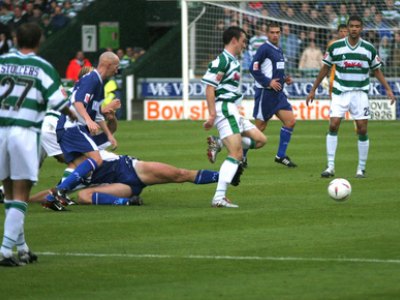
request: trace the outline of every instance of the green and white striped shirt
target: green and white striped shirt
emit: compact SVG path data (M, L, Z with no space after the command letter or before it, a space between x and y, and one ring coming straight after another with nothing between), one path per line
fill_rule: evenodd
M208 69L202 79L202 82L208 85L214 86L216 89L215 96L217 101L235 102L241 100L243 96L240 90L239 84L240 80L240 62L231 54L228 51L224 50L219 56L208 65Z
M369 92L369 82L370 84L369 73L370 69L374 70L380 68L382 64L375 48L372 44L362 39L353 47L349 43L347 37L334 42L329 46L322 62L329 66L336 65L336 68L332 92L337 95L350 91L363 91L367 93Z
M251 57L252 58L253 58L257 51L259 47L265 43L268 39L266 36L262 35L258 36L253 36L249 41L249 53Z
M0 126L18 126L30 128L38 132L40 131L42 122L47 109L51 108L55 110L59 110L68 105L67 96L63 88L58 74L54 68L46 61L33 53L25 55L19 52L15 52L0 56Z

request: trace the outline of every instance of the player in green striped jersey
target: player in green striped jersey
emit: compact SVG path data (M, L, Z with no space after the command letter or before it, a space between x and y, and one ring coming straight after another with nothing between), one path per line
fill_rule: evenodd
M266 138L263 133L256 128L250 121L243 118L239 112L238 106L239 102L242 98L242 94L240 90L240 63L236 57L242 52L246 45L246 34L241 28L233 26L225 30L223 34L224 51L214 60L209 64L207 72L202 78L202 82L206 84L206 97L209 114L207 121L203 125L206 130L210 130L214 125L218 130L219 134L219 138L212 136L208 137L208 154L209 160L214 164L217 152L219 152L223 144L228 149L228 156L221 166L217 189L212 201L212 207L226 207L235 208L239 206L232 204L226 197L227 188L229 184L237 185L239 177L242 171L241 163L243 156L243 149L256 148L262 147L266 142Z
M329 46L323 60L324 64L321 69L306 100L308 106L314 99L316 90L323 79L328 73L331 66L335 65L336 67L332 92L332 99L330 109L330 119L329 130L326 139L328 165L326 169L321 173L321 177L328 178L334 176L335 168L335 157L338 141L337 135L341 121L348 110L356 123L356 128L358 136L358 164L356 174L356 178L364 178L366 164L369 148L369 139L367 133L368 119L370 119L370 113L368 100L369 84L369 73L371 69L374 75L385 88L388 97L393 105L396 99L381 70L381 61L374 46L360 37L363 27L363 22L361 18L357 16L351 16L348 21L347 25L349 34L348 37L336 41Z
M0 249L1 255L0 266L18 266L36 261L38 257L31 252L25 240L24 229L24 221L30 192L33 182L37 181L38 177L40 132L42 123L47 107L59 110L75 119L67 106L68 102L57 72L49 63L35 54L38 50L41 36L41 28L36 24L27 23L20 26L17 31L18 52L0 56L0 178L3 182L5 193L4 203L6 216L4 224L4 232L2 244ZM14 258L12 253L15 246L18 252L18 259Z

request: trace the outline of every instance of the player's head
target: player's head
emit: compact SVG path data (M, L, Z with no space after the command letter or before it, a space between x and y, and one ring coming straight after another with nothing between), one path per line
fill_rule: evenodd
M119 64L119 60L118 56L114 53L110 51L106 51L100 55L98 69L99 69L101 74L105 79L111 77L117 73L118 71Z
M40 28L38 24L34 23L24 23L18 27L16 37L17 35L17 43L19 48L22 49L24 48L29 49L35 49L39 47L40 42L42 34L41 28Z
M85 74L89 73L94 70L94 67L90 66L83 66L79 72L78 75L78 79L82 78Z
M268 41L277 46L279 43L279 41L281 33L280 25L279 24L275 22L272 22L268 24L267 34L268 40Z
M358 39L360 35L363 28L363 22L362 18L356 15L353 15L349 17L347 24L348 29L349 33L349 36L354 39Z
M232 48L236 55L240 54L243 49L245 49L246 45L246 32L241 28L237 26L232 26L228 28L223 32L223 40L224 46L228 46Z
M337 29L337 31L339 39L345 38L348 34L348 29L346 24L340 24Z

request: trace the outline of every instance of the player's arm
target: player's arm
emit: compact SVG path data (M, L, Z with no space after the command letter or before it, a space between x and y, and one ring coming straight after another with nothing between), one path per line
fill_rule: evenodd
M384 87L386 91L388 98L391 99L391 104L394 104L396 100L396 99L391 88L385 78L383 73L380 68L378 68L374 70L374 75Z
M88 128L90 133L95 134L97 133L100 127L99 126L96 122L91 119L87 112L85 107L83 103L79 101L77 101L73 103L74 107L77 112L82 118L85 122Z
M120 99L113 99L112 101L103 107L102 105L101 109L101 113L104 114L113 113L122 106L121 105Z
M206 89L206 99L208 108L209 116L206 122L203 123L203 127L207 130L211 129L213 126L216 117L215 98L215 93L216 89L214 86L207 84Z
M70 107L65 106L67 107L65 107L59 111L61 112L61 113L66 115L68 116L70 120L75 121L77 120L77 118L75 114L68 108Z
M97 122L100 127L102 130L106 135L109 141L112 145L112 149L115 150L118 146L118 144L107 125L107 123L103 120Z
M249 70L252 75L254 78L259 84L265 88L270 87L270 85L272 78L267 77L263 72L262 73L261 67L266 57L265 54L265 47L261 46L257 51L251 63Z
M311 101L311 103L312 103L315 97L315 92L318 87L322 81L327 75L331 67L325 64L321 67L321 68L317 77L315 81L314 82L313 86L310 91L307 97L306 101L307 107Z

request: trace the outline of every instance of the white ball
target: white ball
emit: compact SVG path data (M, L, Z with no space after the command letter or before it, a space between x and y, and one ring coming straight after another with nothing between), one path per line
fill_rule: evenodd
M336 201L343 201L347 199L350 195L352 190L351 185L348 180L341 178L336 178L329 183L328 189L328 193L330 197Z

